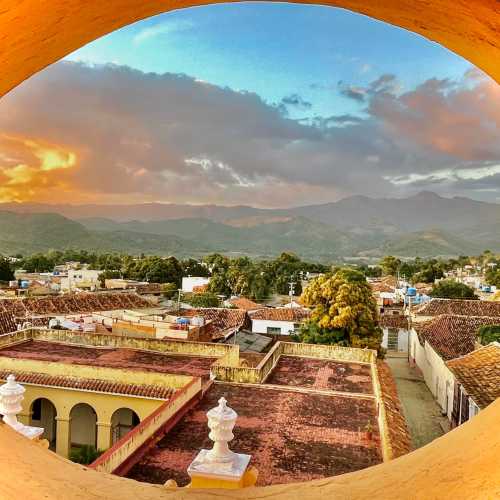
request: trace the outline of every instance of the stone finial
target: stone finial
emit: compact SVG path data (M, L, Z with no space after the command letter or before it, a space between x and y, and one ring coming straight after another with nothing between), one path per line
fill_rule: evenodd
M219 463L225 463L233 461L235 457L234 453L230 451L228 444L234 437L232 431L235 425L238 414L233 409L228 407L226 399L222 396L218 401L218 406L212 409L207 412L208 422L208 426L210 429L209 437L214 443L214 447L207 453L207 459L212 462Z
M235 425L238 415L232 408L228 407L226 399L222 396L218 402L218 406L207 411L208 425L210 429L209 438L215 443L211 450L201 450L188 468L188 473L191 478L193 487L210 487L235 488L244 487L247 468L250 461L250 455L235 453L230 450L228 444L234 437L232 431Z
M16 382L14 374L10 374L7 378L7 383L1 386L0 387L0 413L3 414L3 421L13 429L31 439L39 438L43 434L44 430L43 428L27 426L17 420L17 416L22 410L22 406L21 404L24 398L24 394L26 390L23 386Z

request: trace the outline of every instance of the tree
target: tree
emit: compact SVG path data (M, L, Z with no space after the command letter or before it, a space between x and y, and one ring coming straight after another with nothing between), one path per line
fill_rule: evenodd
M486 282L490 285L498 287L500 287L500 270L499 266L495 266L497 267L492 267L487 270L485 274Z
M105 287L105 281L108 279L116 279L121 277L121 275L120 271L114 270L106 270L101 273L98 278L100 283L101 287Z
M430 293L430 297L441 298L447 298L470 299L477 299L473 289L465 284L457 282L448 278L447 280L443 280L438 283L434 285Z
M431 259L423 263L422 263L420 271L416 273L413 277L412 281L415 283L423 282L426 283L434 283L438 279L443 278L444 274L444 270L445 266L443 262L435 259Z
M384 275L396 276L398 270L401 265L401 260L391 255L385 257L380 261L379 265L382 269Z
M183 272L183 276L191 276L204 277L208 277L210 273L207 266L201 263L194 259L190 258L181 261L181 265Z
M219 307L220 303L219 302L219 298L214 294L210 292L206 292L204 293L195 293L185 296L184 300L192 306L196 308L215 307Z
M173 299L176 294L178 290L176 284L174 283L165 283L161 285L161 292L163 296L167 299Z
M308 341L312 343L324 343L345 345L354 347L369 348L381 351L382 332L378 324L378 309L369 284L361 272L349 269L342 269L333 274L321 276L311 281L304 291L301 298L305 306L312 308L312 313L309 320L300 331L299 336L302 341Z
M0 281L9 281L14 279L14 275L12 269L8 260L3 257L0 257Z
M478 332L478 336L479 342L483 345L487 345L492 342L500 342L500 325L485 325L480 328Z

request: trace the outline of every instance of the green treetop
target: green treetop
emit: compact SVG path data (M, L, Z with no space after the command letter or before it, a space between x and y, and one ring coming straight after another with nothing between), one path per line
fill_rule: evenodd
M341 269L334 274L324 275L312 280L304 291L301 298L304 305L312 309L312 315L300 331L299 337L302 342L327 344L336 344L362 348L366 347L380 351L381 347L382 332L378 324L378 309L369 284L361 272L348 269Z

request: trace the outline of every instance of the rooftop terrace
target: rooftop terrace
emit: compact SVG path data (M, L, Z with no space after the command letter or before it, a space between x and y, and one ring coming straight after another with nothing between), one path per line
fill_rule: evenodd
M261 386L249 386L221 383L216 383L210 389L199 404L189 413L130 470L128 477L147 482L159 484L174 478L180 486L189 483L187 468L200 449L210 449L212 444L208 437L206 412L216 405L219 398L223 395L239 415L234 432L235 438L231 443L231 448L237 452L252 454L252 463L259 471L258 485L265 485L321 478L361 469L382 462L377 423L375 399L322 394L313 391L298 392L281 387ZM362 431L369 421L374 430L372 440L366 440Z
M267 379L266 383L287 386L291 386L324 390L356 393L373 394L373 388L370 370L370 365L355 363L287 356L281 356L276 367Z
M205 380L209 378L210 366L217 358L209 357L169 354L126 348L101 348L34 340L29 341L0 349L0 357L4 357L74 364L126 369L131 370L152 371L164 373L186 375L201 377Z

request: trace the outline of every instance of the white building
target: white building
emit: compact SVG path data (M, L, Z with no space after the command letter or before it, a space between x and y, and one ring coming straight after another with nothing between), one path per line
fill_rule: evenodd
M251 313L250 316L252 323L252 333L261 333L273 335L289 335L298 331L301 323L309 317L311 311L301 308L289 308L282 307L280 308L265 308Z
M77 289L83 289L94 290L98 289L100 284L98 279L103 270L79 269L69 269L67 272L67 277L61 277L61 292L70 292Z
M190 276L182 278L182 292L188 293L192 293L195 288L207 286L209 284L210 278L206 277L195 277Z
M473 352L477 348L476 337L478 329L484 325L498 324L499 318L493 317L450 315L442 314L430 320L414 324L414 328L410 331L409 346L409 356L410 362L416 365L421 371L424 377L426 384L436 399L443 413L451 420L453 407L455 379L446 362Z

